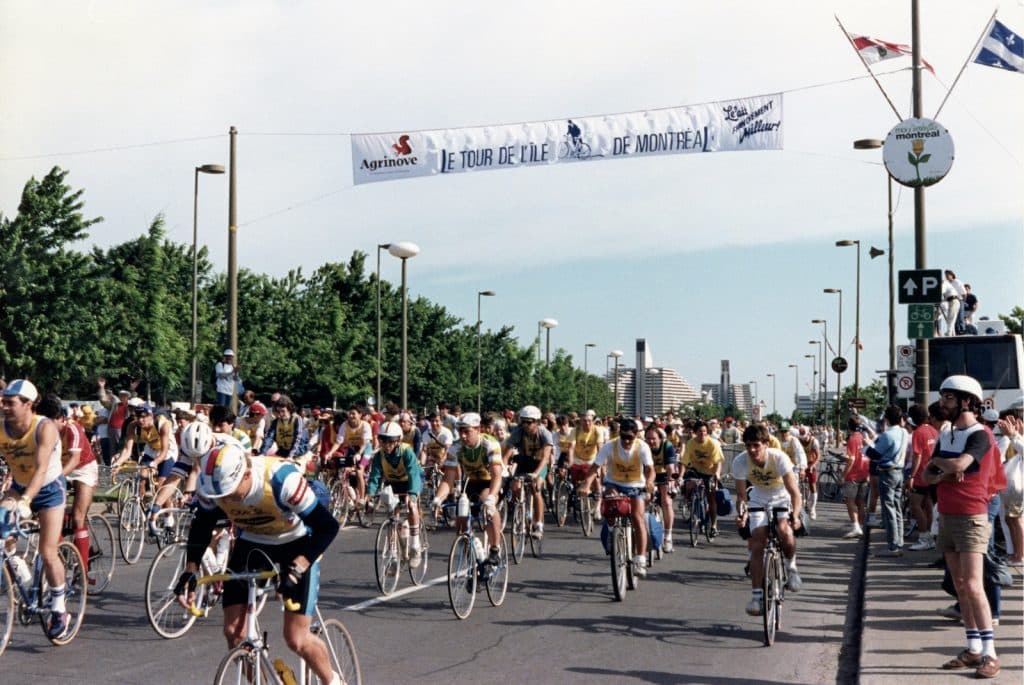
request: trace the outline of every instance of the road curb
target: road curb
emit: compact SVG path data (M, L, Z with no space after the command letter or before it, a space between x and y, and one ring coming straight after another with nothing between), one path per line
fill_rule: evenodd
M865 590L868 552L870 543L871 528L866 526L856 555L851 573L842 642L839 655L836 681L838 685L856 685L859 681L864 623L865 603Z

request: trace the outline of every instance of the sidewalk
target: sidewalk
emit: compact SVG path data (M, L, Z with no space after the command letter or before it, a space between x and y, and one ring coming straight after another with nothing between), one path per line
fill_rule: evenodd
M870 546L866 564L864 619L860 667L860 683L867 685L912 682L916 685L943 684L975 680L973 670L942 671L940 665L955 656L966 646L963 626L959 622L939 616L935 610L952 605L954 600L941 589L942 570L928 567L939 556L937 552L907 552L901 558L880 558L871 555L885 548L884 531L878 527L869 530ZM1019 569L1013 569L1015 587L1002 589L1002 613L999 626L995 627L996 647L1002 672L993 682L1018 684L1024 681L1024 606L1022 602L1023 579Z

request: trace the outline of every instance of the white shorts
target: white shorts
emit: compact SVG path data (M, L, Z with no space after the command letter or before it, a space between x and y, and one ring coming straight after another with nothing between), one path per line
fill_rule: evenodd
M769 507L776 509L781 508L791 509L791 501L788 493L775 497L767 501L756 499L752 497L749 501L749 509ZM749 527L751 531L767 525L768 521L767 512L763 511L749 511ZM787 520L789 517L789 511L777 513L776 520Z
M80 482L87 486L95 488L98 484L98 462L94 461L75 469L65 478L69 482Z

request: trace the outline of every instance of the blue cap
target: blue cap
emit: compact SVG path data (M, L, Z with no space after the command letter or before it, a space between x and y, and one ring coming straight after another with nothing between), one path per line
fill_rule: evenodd
M22 379L18 379L9 383L3 391L3 396L20 396L31 402L38 400L39 394L34 384L27 380Z

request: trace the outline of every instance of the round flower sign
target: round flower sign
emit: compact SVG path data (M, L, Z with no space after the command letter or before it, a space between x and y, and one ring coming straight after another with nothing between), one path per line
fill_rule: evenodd
M884 164L890 176L900 184L911 187L925 187L933 185L946 176L950 169L954 158L954 147L952 139L947 130L940 124L931 119L919 118L911 118L900 122L888 133L883 149Z

